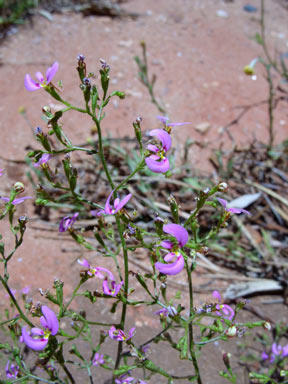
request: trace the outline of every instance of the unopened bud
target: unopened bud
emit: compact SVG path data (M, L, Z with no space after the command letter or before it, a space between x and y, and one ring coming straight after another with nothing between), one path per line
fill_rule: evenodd
M23 226L27 224L28 223L28 219L26 215L22 215L24 216L20 216L18 220L19 224Z
M230 353L223 353L223 356L222 356L224 364L227 366L225 367L230 367L230 360L232 356Z
M235 325L232 325L232 326L228 328L225 332L225 335L229 337L230 338L235 337L237 334L237 329Z
M25 191L25 189L24 184L20 182L16 182L13 187L14 189L17 193L21 193Z
M263 327L265 330L270 331L271 329L271 325L267 320L265 323L264 321Z
M224 182L220 182L222 183L219 183L218 187L218 191L222 192L226 192L228 189L228 184Z

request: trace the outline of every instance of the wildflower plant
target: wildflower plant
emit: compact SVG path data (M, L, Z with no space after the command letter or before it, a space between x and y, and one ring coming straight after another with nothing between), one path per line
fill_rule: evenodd
M158 174L160 178L171 177L172 171L169 161L169 150L173 144L173 127L189 123L170 123L167 117L159 116L161 127L155 127L149 133L148 143L142 132L140 117L133 124L139 151L139 159L135 168L118 183L106 159L104 151L105 114L113 97L124 99L126 94L117 90L109 94L110 67L104 60L100 60L99 82L95 81L95 76L87 71L87 65L83 54L77 57L77 70L83 98L83 106L75 106L66 101L52 82L52 78L61 76L61 64L56 63L46 71L46 81L40 73L36 74L37 82L28 75L24 78L27 91L42 89L64 106L54 113L47 106L42 109L48 129L36 128L36 138L42 147L29 153L30 158L47 183L57 191L56 197L50 194L43 184L37 186L35 204L44 206L52 202L55 208L66 202L68 207L76 207L57 223L61 236L65 231L76 243L90 251L88 259L79 259L78 281L71 295L64 297L62 280L56 278L53 284L54 292L42 292L46 299L45 303L35 304L24 295L24 306L12 292L9 279L9 262L23 241L28 219L20 216L16 225L17 206L20 202L26 205L25 197L20 196L25 188L16 182L8 198L2 198L3 204L1 219L8 217L10 228L15 238L15 246L10 252L5 248L3 238L0 244L1 261L3 265L0 281L9 296L16 313L10 315L0 323L2 327L8 326L11 341L0 345L7 359L6 368L7 383L19 382L76 383L73 367L82 370L82 383L88 378L93 384L94 368L111 372L111 383L148 383L152 375L158 375L160 382L172 383L181 380L203 383L199 353L207 344L243 335L245 329L264 325L265 321L238 323L235 318L246 303L240 302L233 308L224 302L219 292L215 290L208 302L196 309L193 300L193 277L197 270L197 254L204 253L209 239L216 236L228 223L231 214L248 212L227 208L226 200L217 200L227 189L227 183L220 183L201 192L195 199L195 207L186 220L180 220L180 206L174 197L169 197L170 214L168 218L156 217L154 221L154 231L147 231L133 208L133 193L128 193L130 180L137 174L141 177L148 170ZM76 151L87 155L100 163L106 179L107 193L105 201L92 201L79 191L77 169L73 166L72 157ZM84 114L91 118L97 129L98 140L92 148L75 146L64 131L61 118L72 110ZM129 306L154 306L153 316L159 319L159 328L147 341L139 343L137 326L127 324ZM168 344L178 353L181 360L187 360L191 365L190 374L171 373L153 360L153 345L160 342ZM96 311L92 320L82 312L71 309L77 296L90 301L92 306L97 300L106 300L107 306L113 302L111 312L118 314L118 321L114 323L98 321ZM205 234L201 233L198 216L204 205L210 205L220 213L218 224ZM189 288L188 306L169 294L171 277L177 275L186 280ZM130 262L135 249L142 249L144 254L149 254L150 273L132 272ZM93 232L97 245L79 230L78 220L92 216L98 220ZM60 160L65 181L58 178L49 163L55 156ZM27 357L27 349L36 356L36 365L41 363L42 371L35 371L35 367ZM228 373L222 372L221 376L235 383L235 377L229 365ZM105 345L110 342L115 346L115 354L107 355ZM106 257L113 259L114 269L101 265ZM80 338L88 351L84 356L77 347ZM65 331L59 325L65 319L71 323L71 329ZM88 279L95 288L102 284L102 289L86 290ZM283 347L275 346L276 354L287 354ZM99 335L99 343L95 342L92 331ZM140 299L132 294L137 288ZM177 332L179 328L183 330L180 338ZM228 367L227 358L223 362Z

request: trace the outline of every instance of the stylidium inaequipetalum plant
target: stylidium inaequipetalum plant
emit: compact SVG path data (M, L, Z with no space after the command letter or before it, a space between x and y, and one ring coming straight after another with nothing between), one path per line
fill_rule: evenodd
M28 154L46 184L40 183L37 188L35 202L38 206L52 203L53 208L71 207L57 224L61 236L66 234L90 252L86 259L77 260L81 267L72 280L78 280L72 293L64 298L63 283L60 279L54 279L53 292L40 290L45 299L44 304L35 304L24 295L24 305L14 295L9 282L9 262L23 241L28 219L22 216L14 223L18 206L31 196L18 196L25 190L15 183L9 197L1 197L3 204L1 219L8 217L10 227L15 239L15 247L9 252L0 242L1 260L4 268L0 280L9 297L15 312L11 310L7 319L0 324L4 327L8 324L11 341L3 345L7 358L6 369L7 383L15 382L76 383L75 372L80 369L82 373L82 382L96 383L93 369L110 371L111 383L148 383L153 375L159 375L159 382L195 381L199 384L203 383L198 358L200 350L210 343L243 335L245 329L264 325L265 321L237 323L236 316L245 303L240 301L234 309L222 300L220 293L215 290L211 299L200 308L195 308L193 300L193 276L197 267L197 254L203 252L209 239L216 236L227 223L232 214L249 213L244 210L229 207L225 200L217 196L229 187L223 182L201 192L195 201L195 207L185 220L180 219L180 205L173 196L169 197L170 215L165 218L157 216L152 224L154 229L147 231L133 206L133 193L126 193L132 178L136 175L140 178L153 172L160 178L170 177L173 172L169 158L169 151L173 145L173 127L189 123L170 123L167 116L158 116L162 126L151 129L147 137L142 134L140 117L133 124L139 150L138 164L119 182L108 163L104 152L105 112L112 97L124 98L125 94L117 90L109 94L110 67L104 60L100 60L99 81L87 70L85 56L79 55L77 59L77 68L83 100L83 106L75 106L68 102L52 82L52 78L61 76L61 66L56 62L47 70L46 78L38 71L35 76L37 81L33 80L29 74L25 75L25 86L28 91L42 89L64 106L54 113L48 106L42 109L47 128L36 128L35 137L42 147ZM107 190L106 201L93 201L81 192L77 168L73 166L71 154L76 151L85 154L100 164L105 177ZM87 115L96 127L98 141L90 147L74 145L64 131L61 118L72 110ZM153 316L159 317L159 329L145 342L140 343L137 335L142 331L128 325L128 306L155 306ZM181 360L187 360L192 364L188 375L166 371L161 365L161 360L153 361L153 344L164 342L175 350ZM111 324L109 315L106 322L101 322L96 313L91 320L82 312L73 311L72 306L78 295L92 305L97 300L106 300L103 306L112 304L112 311L118 315L118 321ZM169 297L171 276L179 275L187 281L189 289L188 306ZM202 234L199 228L198 214L207 203L218 211L218 224L206 234ZM129 260L136 248L142 250L150 266L150 273L131 273ZM95 242L87 237L77 224L83 218L90 218L97 221L93 231ZM283 358L287 355L285 346L275 345L267 359L279 356ZM236 382L226 355L224 362L229 372L220 373L225 379ZM72 328L64 331L59 325L64 320L69 321ZM113 343L115 353L107 355L106 343ZM114 269L105 267L105 258L112 258ZM82 354L77 347L80 342L84 344L86 353ZM53 170L52 164L55 159L59 160L57 172ZM99 338L98 345L92 335L92 328ZM27 348L36 360L27 359ZM35 367L40 361L42 370L35 371ZM134 298L133 292L137 289L140 299ZM56 191L55 195L50 193L47 186ZM62 166L62 178L57 176ZM38 317L42 327L37 327ZM179 337L179 329L184 330Z

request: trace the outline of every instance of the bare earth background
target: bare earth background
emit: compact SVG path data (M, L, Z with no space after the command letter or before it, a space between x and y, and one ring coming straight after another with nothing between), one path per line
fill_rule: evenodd
M0 48L1 103L0 107L1 119L0 167L7 170L1 181L1 195L8 195L10 186L16 181L21 181L29 186L19 162L25 158L28 146L36 147L30 128L18 112L20 106L25 108L33 127L41 125L41 107L55 102L43 91L29 93L24 88L23 80L26 73L33 75L38 70L45 71L56 59L60 65L56 80L63 79L65 98L75 105L81 105L82 99L75 68L77 55L81 53L85 55L89 71L97 72L100 58L105 58L111 67L112 89L124 91L128 96L125 100L111 104L107 117L103 125L105 133L114 136L133 135L132 121L138 116L142 116L144 130L157 127L157 109L151 104L149 96L137 77L137 68L133 57L141 53L139 43L143 40L147 43L150 71L157 74L156 93L165 104L172 121L192 121L191 125L175 128L172 138L179 148L189 137L206 144L202 150L195 146L190 154L191 168L209 170L208 158L213 148L217 148L222 143L227 149L232 143L222 128L240 113L236 106L253 104L267 99L267 84L258 70L256 82L243 74L242 68L261 53L261 48L253 38L259 29L259 0L250 0L250 4L258 7L258 13L249 13L242 11L246 1L238 0L227 2L216 0L130 0L122 6L141 15L136 21L129 18L87 17L74 13L54 14L52 23L38 14L15 35L9 37ZM31 286L31 294L36 302L41 299L36 289L51 287L54 277L61 278L65 283L66 294L72 291L75 278L79 271L76 261L82 252L65 236L49 231L57 227L57 223L40 223L33 211L32 202L27 202L19 207L19 213L29 213L30 219L23 246L15 255L10 268L11 281L14 288L19 290L27 285ZM252 109L230 130L238 146L245 146L256 138L268 142L266 104ZM276 48L284 52L288 52L288 12L277 0L266 1L267 39L271 48ZM222 384L223 380L215 374L217 365L222 367L221 354L222 350L235 351L236 341L228 345L211 345L200 360L206 384ZM159 328L158 319L152 314L138 308L130 311L131 325L136 322L137 330L136 340L140 343ZM65 130L76 143L81 143L90 137L91 121L79 114L69 113L70 117L65 118ZM220 285L224 289L228 283L208 279L201 273L194 276L194 283L197 288L208 287L207 293L195 294L196 305L209 299L212 291ZM288 127L287 103L279 103L275 116L276 142L287 139ZM165 348L157 347L152 353L160 364L174 372L182 374L175 356ZM274 304L273 308L261 305L259 298L253 298L252 303L259 306L264 314L278 321L287 319L287 308ZM85 302L77 301L78 308L86 308L91 317L99 319L110 316L109 309L98 305L91 309ZM204 122L210 124L210 129L204 136L194 128ZM101 369L93 370L100 384L106 378ZM0 304L3 309L8 300L1 289ZM0 222L0 228L5 240L9 242L8 232ZM217 10L227 11L228 17L218 17ZM88 382L78 373L79 383Z

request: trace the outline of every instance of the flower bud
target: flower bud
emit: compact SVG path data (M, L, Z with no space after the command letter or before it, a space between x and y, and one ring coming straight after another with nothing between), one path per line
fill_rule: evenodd
M14 189L17 193L21 193L25 191L25 189L24 184L20 182L16 182L13 187Z
M254 75L255 71L254 73L254 67L253 69L250 65L246 65L243 69L244 73L248 76L250 76Z
M225 335L229 337L230 338L235 337L237 334L237 329L235 325L230 326L225 332Z
M218 187L218 191L222 192L226 192L228 189L228 184L224 182L220 182L222 183L219 183Z
M271 325L267 320L265 323L264 321L263 327L265 330L270 331L271 329Z
M228 353L224 352L222 357L223 359L223 361L225 365L227 368L230 367L230 360L232 356L230 353Z

